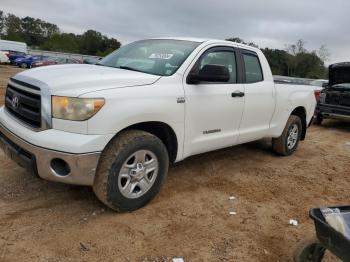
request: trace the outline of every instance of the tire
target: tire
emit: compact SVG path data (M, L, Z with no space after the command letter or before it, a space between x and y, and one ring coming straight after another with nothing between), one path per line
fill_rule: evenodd
M24 68L22 69L27 68L27 64L25 63L21 63L20 66L20 68Z
M112 209L119 212L133 211L142 207L152 200L158 193L167 176L169 161L168 151L162 141L157 137L147 132L136 130L131 130L120 133L107 145L101 156L94 181L93 189L99 200Z
M288 120L286 125L281 136L272 140L272 143L273 151L280 155L285 156L291 155L297 148L301 137L302 129L302 124L301 120L298 116L292 115L291 115ZM293 131L293 136L292 134Z
M321 125L323 121L323 116L321 114L317 114L317 115L314 121L316 125Z
M321 262L324 256L326 249L319 243L317 239L308 239L300 242L297 247L294 253L294 262Z

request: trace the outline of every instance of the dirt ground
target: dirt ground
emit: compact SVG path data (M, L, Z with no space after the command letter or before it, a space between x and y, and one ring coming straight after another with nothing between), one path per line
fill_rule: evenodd
M350 124L337 121L326 121L322 127L313 126L309 129L306 140L302 142L296 153L289 157L279 157L271 153L269 141L260 141L192 157L171 167L167 181L160 194L147 206L132 213L118 214L105 208L95 197L91 189L54 183L32 177L24 170L8 159L0 151L0 261L170 261L174 257L182 257L186 261L292 261L292 254L299 240L314 234L313 222L308 218L308 208L326 205L350 204L350 144ZM14 68L0 67L0 94L3 94L7 79L20 70ZM297 226L288 225L289 219L296 219L301 223ZM338 261L328 253L326 261ZM237 215L230 215L229 211L236 211ZM229 196L235 196L236 200L229 200Z

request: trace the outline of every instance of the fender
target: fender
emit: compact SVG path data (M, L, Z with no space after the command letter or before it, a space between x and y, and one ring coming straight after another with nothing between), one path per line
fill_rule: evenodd
M306 118L306 125L311 121L313 114L313 108L315 108L316 100L313 93L304 88L307 86L293 86L297 88L290 93L288 92L291 88L285 88L286 86L282 84L276 84L277 92L277 103L276 107L277 109L275 112L270 125L270 132L271 137L277 138L281 135L287 122L289 117L296 108L301 107L305 110Z

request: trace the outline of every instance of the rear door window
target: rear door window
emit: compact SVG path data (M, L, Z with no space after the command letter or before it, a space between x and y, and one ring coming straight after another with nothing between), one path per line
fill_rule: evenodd
M258 56L253 54L247 53L243 53L243 57L245 69L245 77L246 83L254 83L258 82L263 81L263 75L262 70Z

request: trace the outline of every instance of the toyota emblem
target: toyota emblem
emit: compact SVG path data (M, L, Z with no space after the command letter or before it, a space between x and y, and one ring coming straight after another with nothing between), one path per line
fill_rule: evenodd
M13 96L12 100L11 104L12 102L12 107L15 109L17 109L19 105L19 98L17 96Z

